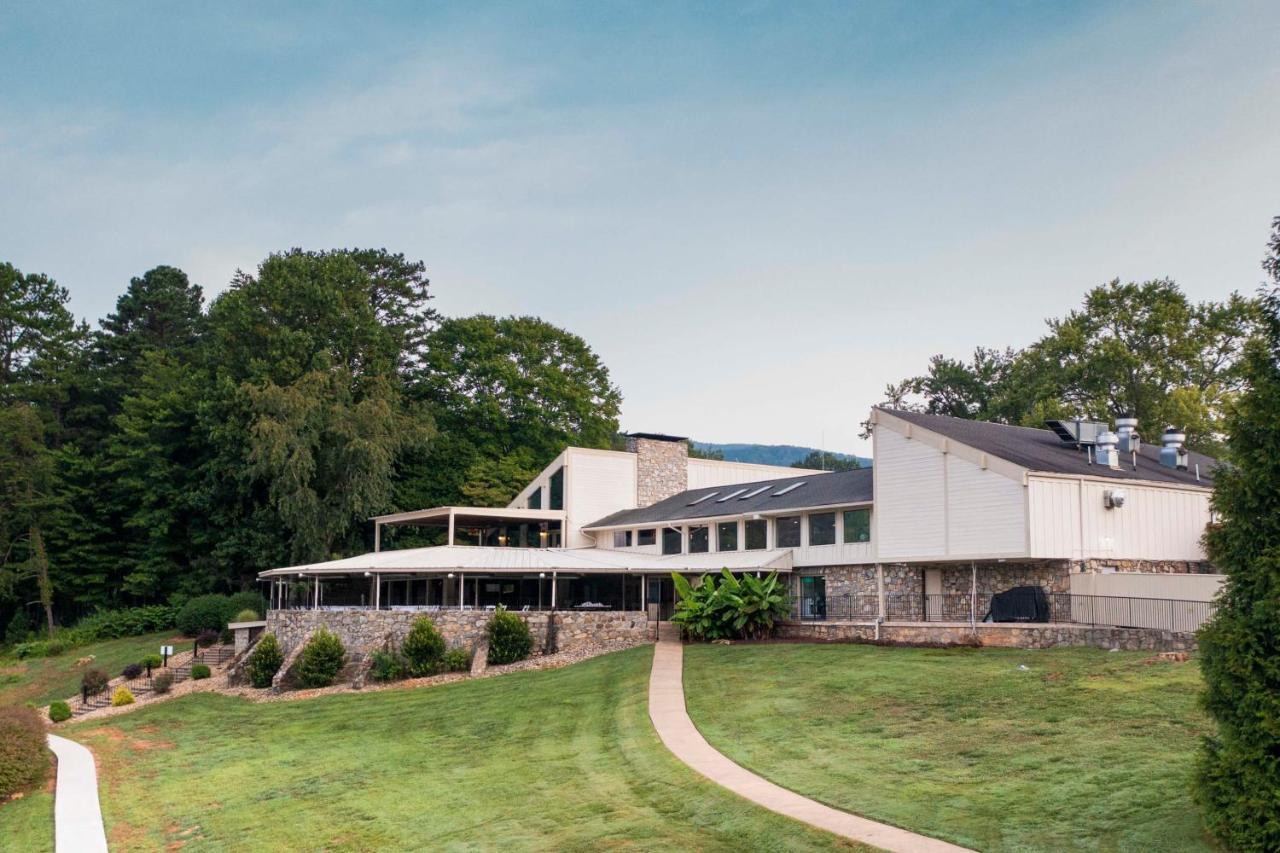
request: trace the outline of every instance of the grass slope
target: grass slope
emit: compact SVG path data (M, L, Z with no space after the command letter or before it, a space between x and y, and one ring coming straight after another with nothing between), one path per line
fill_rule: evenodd
M914 649L851 645L778 644L758 646L691 646L686 653L685 687L690 715L710 742L738 762L787 787L837 807L986 851L1133 850L1187 851L1208 849L1189 790L1195 750L1209 723L1195 704L1201 681L1196 664L1141 664L1146 655L1084 649L1020 650Z
M44 705L56 699L66 699L79 692L82 673L87 667L76 667L76 660L94 654L95 660L92 666L106 671L110 677L118 676L125 665L139 661L145 654L156 653L164 642L174 645L191 642L178 636L176 630L159 633L104 641L71 649L61 655L55 657L20 660L10 657L0 658L0 705L14 705L31 702L37 705Z
M23 798L0 805L0 851L16 853L54 853L53 819L54 815L54 798L50 789L43 789L26 794Z
M103 809L113 850L155 850L182 840L186 850L270 849L275 850L457 849L593 850L603 848L737 850L849 849L835 839L769 813L707 783L666 753L648 721L646 692L652 652L643 648L604 656L561 670L521 673L433 688L334 696L261 705L215 694L195 694L100 722L79 724L66 733L94 749L103 778Z

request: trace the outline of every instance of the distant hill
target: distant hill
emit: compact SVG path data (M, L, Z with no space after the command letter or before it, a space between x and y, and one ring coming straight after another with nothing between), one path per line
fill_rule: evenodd
M694 448L704 452L721 452L726 461L733 461L780 466L789 466L815 452L817 448L791 445L771 445L740 443L725 443L721 444L693 441ZM870 467L872 460L868 457L858 457L854 455L827 451L831 457L843 459L857 458L862 467Z

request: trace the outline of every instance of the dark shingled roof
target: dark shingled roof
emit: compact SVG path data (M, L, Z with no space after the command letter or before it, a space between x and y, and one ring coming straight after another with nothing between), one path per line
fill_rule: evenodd
M869 467L845 472L828 473L813 471L799 476L688 490L646 507L619 511L586 526L588 528L618 525L641 525L689 519L867 502L872 501L872 472ZM776 492L794 484L802 484L783 495L773 496ZM743 500L741 496L767 486L757 495ZM718 500L740 489L740 494L722 503ZM693 501L713 493L717 495L690 506Z
M1189 452L1189 471L1182 471L1162 466L1159 461L1160 444L1144 442L1138 455L1137 471L1126 454L1121 454L1122 468L1116 469L1089 463L1085 452L1063 442L1050 430L1000 424L883 408L885 413L1033 471L1093 476L1210 487L1217 460L1196 452ZM1197 481L1195 470L1198 464L1200 475Z

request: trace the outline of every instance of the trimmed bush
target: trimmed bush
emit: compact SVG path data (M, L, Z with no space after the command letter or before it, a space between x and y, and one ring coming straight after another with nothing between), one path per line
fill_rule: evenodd
M90 694L95 694L100 692L108 686L109 678L106 672L100 669L92 668L87 670L83 673L81 683L82 689L86 690Z
M445 642L432 620L424 616L416 619L401 646L401 652L407 662L409 672L414 678L431 675L439 671L445 651Z
M230 617L240 608L231 604L230 598L217 594L199 596L188 600L177 614L176 626L185 636L195 637L205 630L220 631L225 627Z
M246 667L246 671L251 685L259 689L271 686L273 678L283 663L283 654L278 642L272 633L267 633L260 638L250 654Z
M230 614L228 621L253 621L261 618L265 615L267 602L264 596L255 591L245 591L229 595L227 613ZM248 609L254 613L252 619L241 620L237 615Z
M60 700L56 700L50 704L49 711L49 717L52 722L57 723L70 719L72 714L70 707L67 702Z
M173 674L167 671L162 671L152 677L152 688L155 694L160 695L166 694L171 690L173 683Z
M145 606L95 612L81 620L65 633L69 643L76 645L85 644L105 639L113 639L156 632L174 628L177 609L167 605L149 605Z
M44 642L44 655L48 657L58 656L64 653L67 647L67 643L64 640L55 638Z
M262 616L252 609L242 609L229 621L234 622L247 622L260 621Z
M35 710L29 707L0 707L0 799L44 781L49 767L45 727Z
M500 605L489 621L486 630L489 642L488 663L492 665L508 664L527 658L533 647L533 637L526 622Z
M159 654L153 654L155 653L146 655L142 659L141 664L144 668L150 666L153 670L159 668L163 665L163 657Z
M126 680L133 680L142 675L144 669L142 665L137 663L130 663L123 668L122 675Z
M344 647L338 637L326 629L320 627L307 642L298 658L296 672L300 685L305 688L317 688L331 685L344 665L346 656Z
M404 678L408 671L407 664L403 657L392 651L380 650L371 654L370 677L377 681L383 682L397 680Z
M190 675L193 680L202 680L211 677L211 670L208 665L201 663L196 663L191 668Z
M126 686L120 685L114 692L111 699L111 703L112 707L118 707L133 704L135 699L131 691Z
M471 656L464 648L455 648L447 651L443 657L443 668L450 672L469 671L471 664Z
M201 631L196 638L196 643L199 647L204 648L217 644L220 638L220 631L206 629Z

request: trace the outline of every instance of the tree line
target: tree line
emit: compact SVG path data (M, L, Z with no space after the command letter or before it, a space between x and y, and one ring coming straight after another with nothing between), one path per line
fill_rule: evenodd
M506 501L567 444L607 448L616 434L621 396L598 357L581 338L534 317L441 317L433 308L425 264L382 249L315 251L297 249L271 254L251 273L237 272L226 290L206 305L202 289L175 267L159 266L130 281L111 312L93 329L70 313L68 289L44 273L27 273L0 261L0 621L21 610L50 628L97 609L162 602L204 593L251 589L259 570L369 550L370 515L448 503Z

